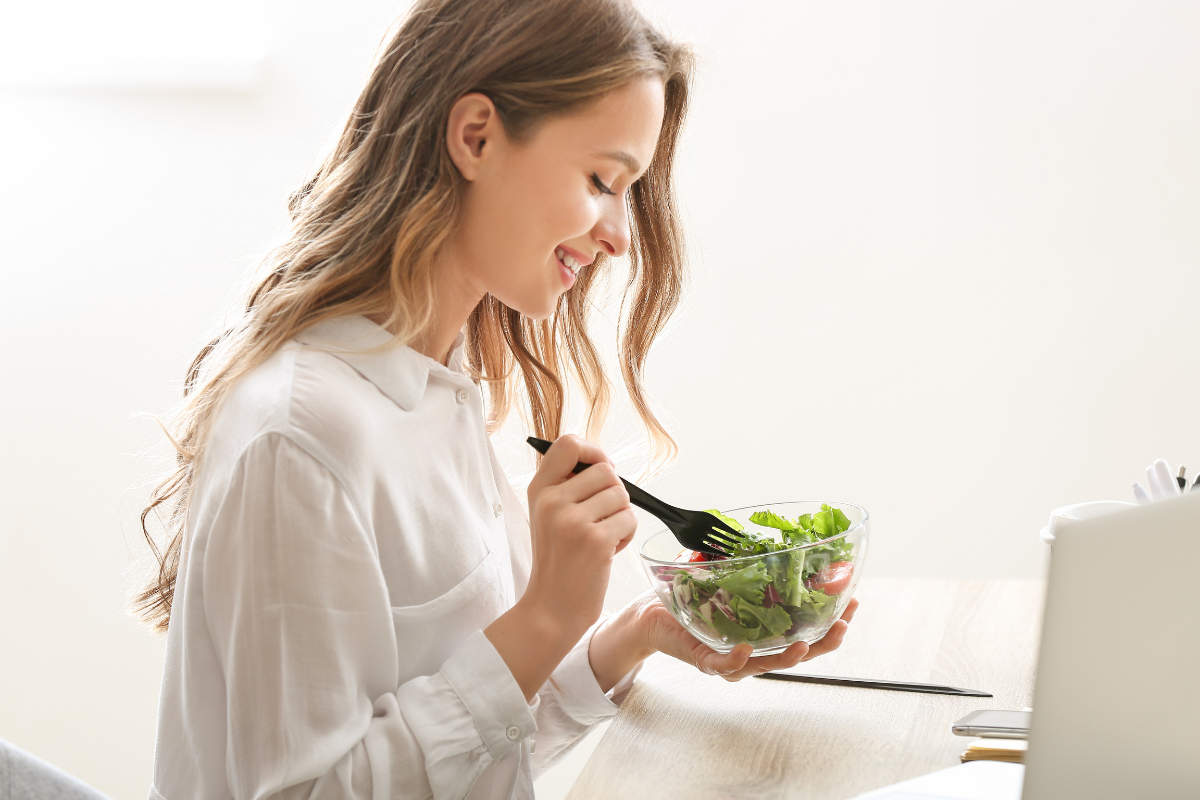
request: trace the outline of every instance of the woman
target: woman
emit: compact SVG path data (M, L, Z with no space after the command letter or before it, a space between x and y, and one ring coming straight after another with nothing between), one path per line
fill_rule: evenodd
M236 325L197 357L174 433L180 463L146 509L174 508L158 576L137 598L138 613L169 633L151 798L532 797L532 770L551 761L617 707L644 657L661 650L732 681L836 648L847 626L840 621L820 644L750 661L748 645L719 655L690 637L650 595L600 621L611 560L632 538L637 523L611 463L598 447L572 435L557 438L530 485L528 521L489 447L488 433L507 413L520 375L539 436L559 436L566 360L590 404L589 432L599 431L608 389L585 324L590 292L611 258L629 253L632 270L620 357L625 384L654 441L665 449L673 444L646 406L641 375L647 349L677 303L683 268L671 187L672 161L686 106L691 58L621 0L422 0L387 43L333 151L291 201L292 228ZM597 465L573 477L577 460Z

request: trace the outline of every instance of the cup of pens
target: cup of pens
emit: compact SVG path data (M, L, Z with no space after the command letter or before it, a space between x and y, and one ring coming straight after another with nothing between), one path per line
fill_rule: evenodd
M1040 531L1040 539L1051 547L1055 543L1057 530L1063 525L1077 520L1092 519L1139 505L1170 499L1192 491L1200 491L1200 477L1189 488L1186 466L1181 465L1176 475L1165 459L1159 459L1145 469L1145 486L1140 482L1133 483L1133 495L1136 502L1118 501L1098 501L1078 503L1054 509L1050 514L1048 522Z
M815 501L798 501L740 508L716 513L739 534L738 546L729 548L726 556L714 556L683 549L669 529L650 535L641 549L641 562L659 599L685 629L702 642L720 652L728 652L740 643L750 643L756 656L777 653L796 641L814 642L823 637L849 604L865 565L869 535L869 515L864 508L853 504Z

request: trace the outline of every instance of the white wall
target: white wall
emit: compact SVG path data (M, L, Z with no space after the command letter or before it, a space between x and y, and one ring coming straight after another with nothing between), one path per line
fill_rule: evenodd
M1200 283L1200 10L1192 3L713 2L660 0L646 6L697 45L705 60L681 161L680 185L691 230L695 273L690 299L651 361L651 386L681 444L681 459L649 488L685 506L730 506L797 498L837 498L863 503L875 520L872 575L1037 576L1044 562L1036 532L1051 507L1085 499L1123 498L1145 464L1160 455L1200 467L1197 299ZM150 47L119 68L86 62L54 70L29 46L23 63L0 60L0 321L0 733L119 798L143 797L148 784L162 643L139 632L123 614L124 569L140 551L135 517L153 461L136 455L156 441L153 424L130 415L165 411L177 395L184 366L221 311L232 285L281 226L285 196L344 114L396 4L389 2L257 4L253 35L240 28L209 65L165 70L172 48ZM0 42L46 40L46 18L0 8ZM245 4L192 5L229 29ZM500 448L517 473L528 462L511 425ZM116 76L127 88L86 88L88 75ZM148 39L175 35L169 18Z

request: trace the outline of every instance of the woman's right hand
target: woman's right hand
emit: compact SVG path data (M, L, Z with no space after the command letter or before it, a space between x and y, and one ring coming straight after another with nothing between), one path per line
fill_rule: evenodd
M599 618L608 584L612 558L630 542L638 524L626 491L612 463L598 446L573 435L565 435L556 440L545 455L528 491L533 563L526 597L555 614L563 625L581 635ZM580 461L594 465L577 474L572 471Z
M609 459L598 446L570 434L557 439L548 450L528 490L533 562L528 587L515 606L490 625L485 632L508 666L526 696L530 700L577 641L600 616L613 558L631 541L638 523L625 489ZM594 465L576 475L572 470L579 461Z

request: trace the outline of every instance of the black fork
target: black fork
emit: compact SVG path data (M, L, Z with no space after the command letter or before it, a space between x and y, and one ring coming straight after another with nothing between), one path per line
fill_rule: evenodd
M728 550L736 546L740 538L739 533L724 522L708 512L683 509L668 504L651 495L629 481L621 478L630 498L630 502L655 516L667 526L681 544L690 550L718 556L728 555ZM534 437L528 437L527 441L535 450L544 455L553 443ZM592 465L578 461L572 472L579 473Z

